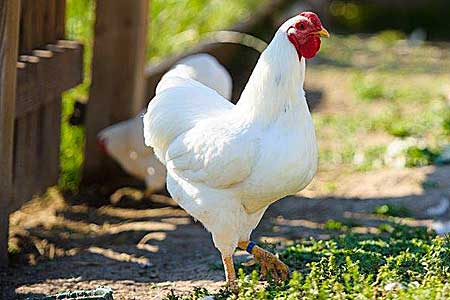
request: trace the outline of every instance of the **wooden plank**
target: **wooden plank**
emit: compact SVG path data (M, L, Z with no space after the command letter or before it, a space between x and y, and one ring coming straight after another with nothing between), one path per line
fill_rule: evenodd
M133 1L123 0L110 1L106 0L97 0L96 5L96 16L92 71L92 81L86 119L86 135L85 158L83 176L83 183L87 184L97 182L101 179L105 179L105 174L112 175L111 172L105 172L111 165L98 148L96 142L96 137L99 131L112 124L135 116L142 108L146 101L144 90L145 86L144 75L145 53L149 0L137 0Z
M61 96L57 96L52 99L45 108L44 114L43 133L44 133L42 141L48 145L48 146L43 149L41 162L43 167L47 170L46 175L43 179L42 184L45 188L56 185L58 183L60 170L60 151L61 129Z
M60 129L61 99L59 95L55 94L52 89L46 89L47 85L43 85L41 88L42 99L47 102L40 108L40 140L38 153L39 161L38 172L34 175L39 177L39 182L36 190L40 193L45 192L48 187L56 184L58 180L59 170ZM44 4L45 8L44 13L44 26L43 30L45 43L55 44L58 38L56 24L56 0L47 0ZM43 51L34 51L33 54L41 58L48 65L51 60L62 61L62 49L55 48L54 51L47 50ZM52 79L50 75L45 69L43 75L47 77L47 81ZM39 170L46 170L46 176L40 176Z
M14 150L14 202L10 204L10 208L20 207L29 197L27 193L31 188L33 177L32 178L31 168L33 165L30 158L34 153L33 149L29 149L30 145L30 139L31 131L35 129L31 126L36 126L37 120L31 120L28 113L20 118L16 118L15 125ZM34 29L36 21L36 3L32 0L23 0L22 3L21 15L22 19L20 27L20 53L31 54L35 44ZM19 78L25 78L25 82L30 82L30 84L35 85L31 78L37 76L37 60L30 58L29 62L27 56L21 56L19 59L25 63L29 63L26 74L22 74L22 70L18 72L18 80L17 84L20 85ZM16 113L17 111L17 98L16 100Z
M60 172L60 154L61 132L62 102L62 97L59 95L52 99L49 105L45 106L44 115L46 116L44 126L45 138L52 147L48 147L43 160L43 164L48 167L49 172L47 180L44 184L48 187L58 184ZM65 34L65 16L66 0L50 0L50 7L52 5L54 25L49 30L49 37L52 43L64 38ZM67 61L67 68L72 67L77 73L74 81L63 88L65 90L79 84L83 81L83 48L79 45L69 50L66 49L66 53L74 54L78 50L78 59ZM64 50L62 46L48 48L53 51L60 60L64 63L65 60L63 56ZM72 59L75 56L71 55ZM66 73L71 71L65 71Z
M63 80L60 80L65 84L61 87L64 91L83 82L83 49L82 45L74 42L63 41L65 34L65 22L66 0L50 0L50 5L54 5L54 22L55 26L51 28L52 38L59 40L57 46L51 45L48 49L53 51L60 59L63 70L59 70L59 76L63 75ZM46 183L47 187L58 183L60 168L60 151L62 100L61 96L56 96L45 109L46 120L44 124L44 128L46 135L49 139L48 143L54 145L48 151L44 160L44 164L48 166L49 172L48 180ZM58 123L58 127L53 125Z
M54 101L55 97L48 97L46 98L41 96L42 86L46 94L57 95L81 83L83 78L83 46L77 43L71 43L70 47L66 41L63 46L49 45L47 47L52 50L52 56L50 59L34 56L24 56L26 65L31 64L26 60L38 60L37 64L42 64L39 74L29 78L22 74L33 72L29 68L25 68L19 71L16 110L16 117L19 118L24 115L39 108L49 102Z
M50 84L57 81L56 76L64 77L63 73L53 72L54 68L49 67L52 63L63 66L64 65L74 67L69 64L64 57L64 50L60 47L54 46L52 51L47 50L43 51L34 51L33 53L41 59L42 63L42 75L37 77L45 79L45 84L40 84L41 98L46 100L40 108L41 118L41 127L40 160L40 170L46 170L45 176L40 176L40 188L43 193L48 187L56 184L59 176L59 159L60 139L61 117L61 97L56 95L55 90L58 94L59 88L55 85Z
M33 44L31 30L33 26L33 4L32 0L21 0L21 14L20 29L19 52L22 54L30 54L33 48Z
M6 266L8 262L8 244L9 216L8 209L9 203L12 198L13 177L13 148L15 99L16 87L16 65L18 49L19 33L20 7L20 1L12 0L0 1L0 166L0 236L0 267Z
M57 17L56 16L56 1L58 0L48 0L43 4L45 4L44 17L44 33L43 31L44 39L45 43L50 44L55 44L58 38L56 24ZM65 1L60 1L63 2Z
M41 110L28 113L28 118L27 139L26 143L28 151L28 154L26 158L27 174L27 184L24 188L26 192L24 200L27 201L31 199L34 195L42 192L41 182L42 172L39 170L41 158L41 147L42 143L39 139L43 134L41 125L42 123L42 115ZM31 32L32 35L33 49L40 48L45 45L45 16L47 8L46 5L47 0L32 0L34 5L33 10L33 26ZM43 72L43 67L46 61L44 56L36 66L37 77L45 77L48 75ZM41 98L45 98L45 94L46 90L41 85L39 94ZM37 56L35 52L35 50L33 50L32 55Z
M36 164L36 159L35 155L37 148L37 139L35 131L39 121L37 116L34 112L30 112L16 119L15 147L14 151L15 155L14 162L14 185L15 191L14 204L11 204L11 208L16 209L31 198L35 183L34 179L34 175ZM25 69L27 73L22 73L23 69L18 71L18 85L23 80L27 82L32 82L32 78L36 78L39 76L38 69L39 60L36 57L22 56L18 58L27 64Z
M33 49L39 48L45 45L45 28L44 30L45 24L45 16L46 4L47 0L25 0L27 1L31 1L33 6L33 25L30 30L32 35L32 43Z
M65 38L65 18L66 4L66 0L56 0L55 15L55 28L56 38L61 40Z

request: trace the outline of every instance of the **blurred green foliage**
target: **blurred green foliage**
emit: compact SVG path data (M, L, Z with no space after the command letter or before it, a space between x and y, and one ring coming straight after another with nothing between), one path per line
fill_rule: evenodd
M407 149L406 154L406 166L409 167L418 167L425 166L433 164L434 160L438 157L438 154L434 151L426 147L422 148L423 147L412 146Z
M205 33L231 26L234 22L239 22L249 16L252 11L260 6L265 1L255 0L247 0L243 1L233 0L224 1L220 0L213 0L209 1L203 0L153 0L151 3L151 23L149 29L149 33L147 51L147 56L149 60L159 59L163 57L185 49L199 41Z
M83 160L84 146L84 127L73 127L67 122L73 110L74 102L79 100L87 102L91 75L91 64L93 36L93 29L95 18L95 0L67 0L66 13L66 36L70 39L79 40L84 46L84 82L77 87L64 93L63 98L60 158L61 168L61 173L59 181L59 185L64 189L77 190L81 177L81 168Z
M370 100L382 98L386 96L385 89L384 91L384 86L380 80L373 76L365 76L361 74L357 74L354 78L353 83L353 87L359 97L364 100Z

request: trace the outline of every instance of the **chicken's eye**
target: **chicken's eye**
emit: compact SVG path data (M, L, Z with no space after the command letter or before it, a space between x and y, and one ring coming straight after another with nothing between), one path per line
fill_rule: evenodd
M302 21L298 23L294 26L299 30L304 30L306 27L305 22Z

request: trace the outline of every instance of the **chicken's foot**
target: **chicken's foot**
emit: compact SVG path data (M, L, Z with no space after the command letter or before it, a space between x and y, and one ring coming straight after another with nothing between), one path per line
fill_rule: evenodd
M289 267L280 260L279 260L277 256L265 250L258 246L254 242L248 241L242 241L237 244L239 248L248 252L253 255L255 260L260 263L261 267L261 276L267 279L268 275L276 281L281 281L287 279L289 274Z
M233 259L231 255L227 256L222 255L222 260L225 272L226 280L227 285L229 289L233 291L237 288L236 278L235 267L234 269Z

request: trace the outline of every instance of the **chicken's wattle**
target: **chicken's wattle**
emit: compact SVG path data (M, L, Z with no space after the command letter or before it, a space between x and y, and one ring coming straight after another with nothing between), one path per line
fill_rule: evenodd
M319 36L311 36L306 42L305 44L301 45L300 46L300 51L301 55L307 59L313 58L316 55L320 48L321 42Z

